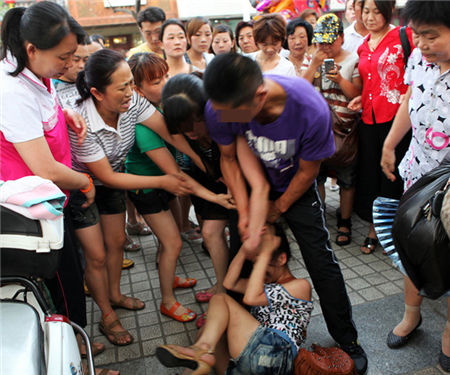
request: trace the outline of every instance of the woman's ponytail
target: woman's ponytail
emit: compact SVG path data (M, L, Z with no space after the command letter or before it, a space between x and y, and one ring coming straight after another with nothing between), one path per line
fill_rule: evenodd
M8 50L17 59L17 66L15 70L9 74L16 76L25 68L27 61L27 55L23 40L21 36L20 27L22 17L25 12L26 8L22 7L17 7L9 10L5 15L3 19L1 31L1 39L2 43L1 52L1 59L6 58Z
M86 74L84 70L78 73L76 81L76 87L80 96L80 97L76 102L77 105L88 99L91 95L89 87L86 81Z

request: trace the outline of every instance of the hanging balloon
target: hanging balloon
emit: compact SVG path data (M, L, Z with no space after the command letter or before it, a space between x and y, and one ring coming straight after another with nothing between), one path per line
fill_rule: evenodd
M296 12L294 2L293 0L282 0L276 5L271 7L269 10L270 13L280 13L284 10L284 13L295 14Z
M329 4L330 0L293 0L295 8L298 14L301 14L304 10L309 8L313 9L320 15L324 12L326 12L330 10L330 8Z
M275 6L279 4L281 0L260 0L256 6L256 10L260 12L266 11Z

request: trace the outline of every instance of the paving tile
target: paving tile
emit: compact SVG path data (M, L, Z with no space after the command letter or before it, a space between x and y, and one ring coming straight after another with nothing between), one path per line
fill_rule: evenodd
M99 355L95 357L95 365L102 365L117 362L118 360L116 351L114 347L109 348L107 347L104 352Z
M140 328L140 336L142 341L146 341L146 340L158 338L163 336L163 333L160 324L156 324L154 325Z
M369 301L375 300L384 297L383 293L382 293L374 287L370 287L362 290L359 290L358 293L364 298Z
M377 273L374 273L364 276L364 279L368 282L373 285L376 285L384 283L388 281L385 277L380 274L376 272Z
M382 260L370 263L370 267L374 269L375 271L379 272L389 270L393 269L392 268L392 266L385 261L380 261Z
M401 293L403 290L393 283L392 282L388 282L383 284L377 285L377 289L381 291L383 294L388 295L393 295L399 293Z
M350 258L342 259L344 260L340 261L348 267L351 268L355 266L361 265L363 263L360 260L354 257L348 257Z
M352 269L348 268L342 270L342 273L344 277L344 280L348 280L353 278L358 277L358 274L353 271Z
M363 265L353 267L353 271L354 271L361 276L366 276L374 273L374 270L370 267L367 265L363 264Z
M382 271L381 273L383 276L392 281L402 279L403 281L403 276L401 272L396 269L388 269L390 270Z
M368 287L369 286L370 286L364 279L360 278L355 278L346 281L347 285L350 285L351 288L355 290L360 290Z
M349 293L348 294L349 298L352 305L357 305L366 302L364 298L359 294L356 292L351 292Z
M161 337L156 339L145 341L142 342L143 354L145 356L151 356L155 355L156 348L161 345L163 345L167 342Z
M125 346L120 348L120 350L118 354L118 362L123 361L131 359L140 357L143 353L141 351L140 344L138 343L133 343L133 344Z

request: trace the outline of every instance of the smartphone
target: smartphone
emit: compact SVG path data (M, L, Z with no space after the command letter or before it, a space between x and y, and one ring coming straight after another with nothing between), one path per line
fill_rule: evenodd
M335 64L334 59L324 59L324 61L325 73L329 73L332 70L334 70Z

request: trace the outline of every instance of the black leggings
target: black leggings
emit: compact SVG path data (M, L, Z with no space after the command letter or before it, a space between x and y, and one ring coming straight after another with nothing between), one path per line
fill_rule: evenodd
M398 172L398 165L405 154L409 146L411 138L411 131L406 135L398 145L395 152L396 158L395 181L391 182L383 173L380 165L383 145L386 138L391 128L393 120L387 123L368 125L361 121L359 125L359 139L358 160L355 202L354 210L360 218L368 222L372 223L372 211L373 201L380 196L399 200L403 192L403 181Z

